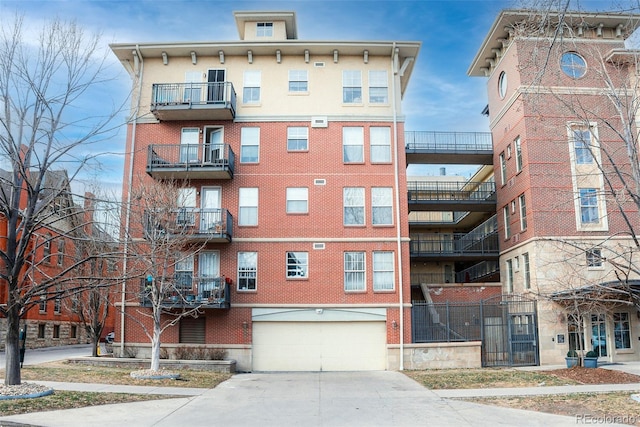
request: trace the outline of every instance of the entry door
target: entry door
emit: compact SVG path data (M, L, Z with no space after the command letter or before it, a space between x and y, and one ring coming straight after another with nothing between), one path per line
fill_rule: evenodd
M220 160L224 159L223 132L223 128L208 128L206 131L206 137L207 137L205 149L205 162L211 162L215 163Z
M597 353L599 357L607 356L607 347L606 324L606 316L603 314L591 314L591 324L592 336L591 338L593 351Z
M224 95L225 95L224 88L225 74L225 70L217 69L208 70L208 92L207 101L210 103L221 102L225 102Z
M201 206L202 210L201 219L201 230L203 231L216 233L222 231L221 214L220 207L221 187L202 187L201 194Z
M182 163L193 163L198 162L198 154L199 132L199 128L183 128L181 134L180 161Z

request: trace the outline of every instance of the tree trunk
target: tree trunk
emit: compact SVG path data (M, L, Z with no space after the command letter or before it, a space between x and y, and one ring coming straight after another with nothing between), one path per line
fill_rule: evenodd
M20 358L19 331L20 316L17 309L14 305L9 311L7 318L7 331L5 343L6 354L5 369L5 385L21 385Z
M154 328L152 340L151 353L151 365L150 369L154 371L158 371L160 367L159 365L160 359L160 341L161 332L160 315L154 315Z

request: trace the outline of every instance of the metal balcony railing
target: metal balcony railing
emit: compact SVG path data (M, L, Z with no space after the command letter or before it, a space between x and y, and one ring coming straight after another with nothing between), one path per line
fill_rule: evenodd
M175 176L176 172L186 172L201 173L203 178L233 177L235 162L235 155L229 144L173 144L169 145L153 144L148 147L147 166L147 171L150 175L169 173ZM218 174L221 171L223 175Z
M456 273L456 283L465 283L478 281L482 281L482 279L499 273L499 261L483 261L471 267Z
M498 243L498 233L494 232L489 234L476 234L471 240L468 233L420 233L411 235L410 250L411 257L419 257L441 255L450 255L463 256L468 255L496 256L499 254Z
M210 118L234 119L236 112L236 94L232 82L192 82L188 83L160 83L152 85L151 110L156 117L161 120L182 120Z
M484 182L474 182L470 181L462 182L432 181L408 181L407 184L409 202L458 201L494 201L496 198L495 193L496 189L495 182L490 181Z
M447 152L454 151L493 151L491 132L446 132L424 131L405 131L405 145L407 150L418 150L441 151Z
M221 308L225 309L230 307L230 281L223 276L219 277L201 277L195 276L190 272L177 272L173 277L166 280L165 287L167 291L163 293L159 303L166 308L200 307L207 308ZM149 307L152 305L152 286L147 279L141 278L140 303L142 306Z
M183 208L149 211L145 212L145 238L150 239L161 238L165 236L169 238L182 238L186 240L221 241L232 241L233 217L227 209L211 208L206 209L183 207Z

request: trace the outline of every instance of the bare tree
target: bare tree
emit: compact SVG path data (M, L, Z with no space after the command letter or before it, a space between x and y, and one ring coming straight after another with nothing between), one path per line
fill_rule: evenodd
M177 324L182 318L202 315L202 305L225 299L225 284L220 277L199 277L194 274L194 257L204 248L211 237L224 234L222 211L218 209L206 210L193 208L195 200L195 189L188 187L188 182L178 184L172 181L157 181L148 179L138 182L132 191L131 223L132 236L127 236L131 242L130 276L138 275L141 285L139 295L141 306L132 320L137 321L151 343L151 371L159 370L161 338L164 331ZM207 228L203 230L203 224L207 224ZM147 324L144 319L151 320Z
M0 151L7 173L2 174L0 189L0 213L6 223L6 235L0 249L0 285L6 292L7 304L0 307L0 312L7 320L5 385L21 384L19 356L19 321L28 310L43 299L63 297L78 291L77 287L69 286L69 273L95 255L83 256L55 271L45 268L48 259L47 250L56 240L62 238L75 242L82 240L84 227L72 203L60 205L56 201L70 198L70 185L82 170L97 163L96 155L91 154L90 145L108 138L114 130L108 127L117 112L108 112L98 117L86 116L87 103L91 101L90 90L104 83L106 50L101 57L99 35L86 35L78 25L55 20L43 26L35 43L27 37L22 18L16 17L13 22L3 21L0 26ZM53 185L51 177L64 171L64 185Z

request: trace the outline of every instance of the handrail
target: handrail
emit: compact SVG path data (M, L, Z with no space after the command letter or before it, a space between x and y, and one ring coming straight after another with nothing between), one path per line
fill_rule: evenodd
M490 132L448 132L426 131L405 131L405 145L406 149L411 150L448 151L493 151L492 137Z

